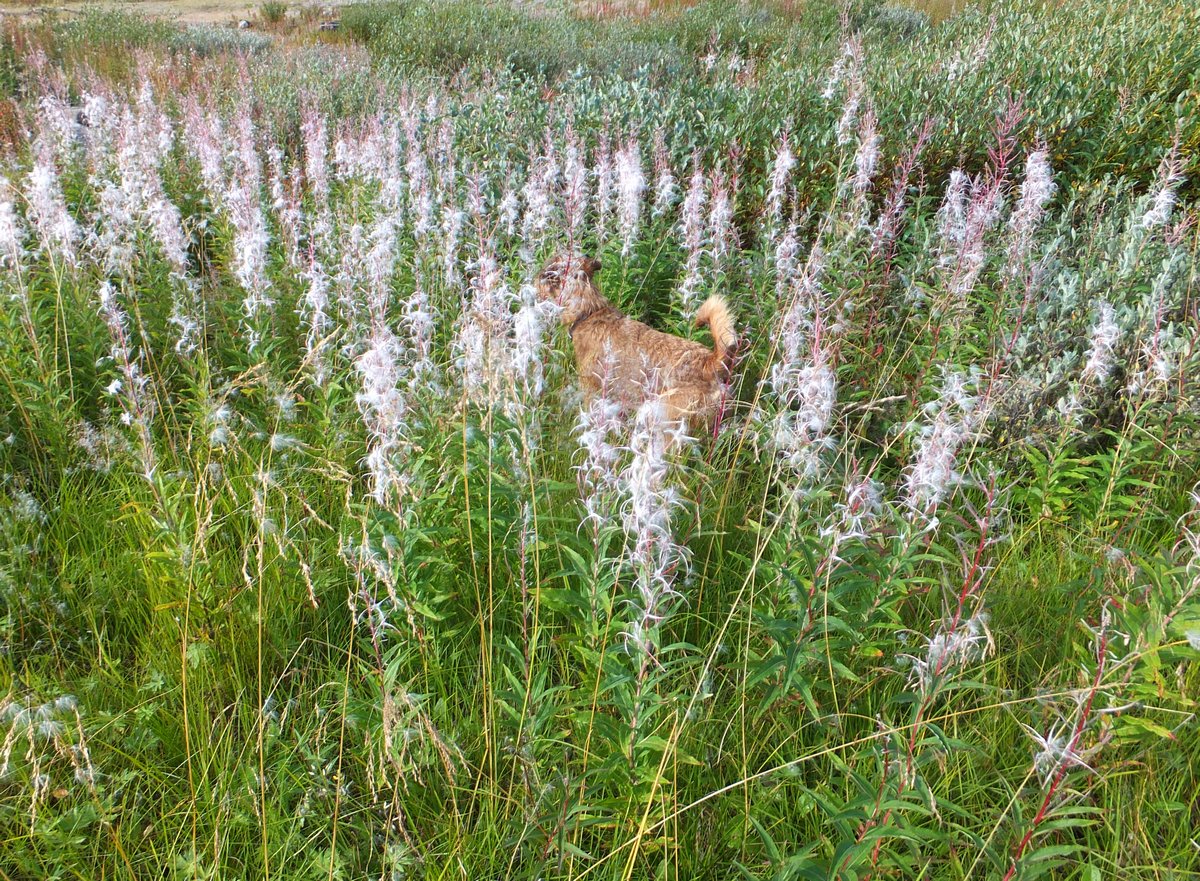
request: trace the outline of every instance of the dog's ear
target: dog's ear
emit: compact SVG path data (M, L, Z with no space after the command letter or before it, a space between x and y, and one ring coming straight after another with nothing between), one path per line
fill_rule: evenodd
M601 270L602 266L601 262L599 259L588 257L584 257L582 262L583 268L589 277L593 276L597 272Z

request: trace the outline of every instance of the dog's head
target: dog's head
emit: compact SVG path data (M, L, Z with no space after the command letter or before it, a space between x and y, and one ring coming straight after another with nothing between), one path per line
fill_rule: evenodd
M562 308L561 318L564 324L570 324L582 315L594 310L603 301L593 277L602 267L599 259L577 254L555 256L538 275L536 281L537 296L539 301L552 301Z
M593 279L595 273L601 269L601 261L584 255L574 254L570 255L560 255L549 261L537 277L536 284L539 300L551 300L558 301L571 295L572 289L578 286L590 286L594 284Z

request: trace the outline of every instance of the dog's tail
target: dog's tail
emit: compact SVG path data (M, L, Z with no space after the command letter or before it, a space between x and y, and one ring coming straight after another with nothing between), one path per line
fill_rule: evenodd
M696 314L695 321L696 326L708 326L713 338L715 358L725 373L731 369L734 351L738 341L732 316L724 298L714 294L703 303Z

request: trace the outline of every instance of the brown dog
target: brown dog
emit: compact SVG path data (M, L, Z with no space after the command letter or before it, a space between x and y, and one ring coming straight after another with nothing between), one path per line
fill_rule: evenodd
M554 300L561 308L561 322L569 329L582 386L589 399L601 393L630 411L653 396L665 406L669 420L685 420L693 432L711 428L721 408L737 339L730 311L721 296L710 296L696 313L695 325L710 327L714 344L712 350L692 341L658 331L625 316L602 295L593 277L602 265L596 259L577 255L554 258L539 275L537 281L538 300Z

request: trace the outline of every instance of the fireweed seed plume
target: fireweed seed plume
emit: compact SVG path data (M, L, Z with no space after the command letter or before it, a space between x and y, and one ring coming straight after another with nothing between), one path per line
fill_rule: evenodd
M1178 189L1185 179L1182 171L1183 161L1180 155L1180 146L1178 136L1170 150L1160 164L1155 185L1148 207L1141 219L1141 226L1147 230L1154 230L1163 227L1169 222L1178 199Z
M305 282L304 296L299 300L297 311L305 328L305 362L308 367L313 384L318 388L324 388L329 375L329 367L325 351L326 340L333 328L333 320L330 315L329 280L319 262L314 257L303 275Z
M267 271L268 248L270 237L258 191L247 181L239 181L229 189L227 196L231 221L234 227L234 275L245 293L243 300L244 326L248 352L253 356L262 338L264 324L275 304Z
M426 115L429 120L440 119L434 144L435 189L435 198L442 209L453 197L457 178L459 155L456 145L456 134L454 122L439 104L435 95L431 95L427 104Z
M368 452L364 462L368 471L372 497L379 505L387 505L391 499L403 496L406 485L405 470L396 464L405 445L405 426L406 404L400 388L401 374L402 345L385 321L373 321L365 350L355 361L355 368L360 377L361 387L356 399L370 438Z
M441 238L443 277L445 285L450 289L459 285L461 281L460 264L460 252L462 231L467 214L458 207L455 197L451 194L442 211Z
M704 251L706 226L704 210L707 198L705 177L697 154L693 161L693 171L682 208L680 226L683 243L687 253L685 276L680 288L681 304L685 310L692 310L699 295L701 258Z
M1155 280L1145 301L1149 305L1150 315L1147 327L1140 328L1137 335L1141 338L1136 363L1131 363L1125 392L1133 398L1168 395L1174 379L1184 371L1189 357L1187 351L1190 341L1168 317L1171 309L1178 308L1179 294L1190 257L1183 248L1172 246Z
M236 178L232 185L241 185L254 191L255 195L260 195L263 188L263 166L259 148L260 133L248 106L244 104L234 118L235 136L234 144L236 152L235 156Z
M1100 386L1105 385L1114 369L1116 348L1121 338L1121 329L1117 322L1114 308L1106 301L1100 301L1097 310L1097 319L1092 329L1090 346L1081 375L1081 381L1086 382L1093 381Z
M106 393L118 399L121 407L121 422L134 430L139 443L138 452L143 477L152 482L157 472L157 459L151 434L151 425L155 408L155 397L147 392L151 379L143 372L138 354L130 334L128 316L118 300L117 291L106 281L100 284L98 292L98 311L108 330L112 344L110 356L118 371L118 377L107 386Z
M434 209L432 181L420 131L419 111L407 106L402 111L402 124L405 135L406 151L405 170L408 181L409 212L413 220L413 235L419 243L424 243L434 228Z
M467 401L485 407L494 402L503 384L505 354L512 323L512 295L503 271L489 245L480 256L458 324L453 347Z
M362 223L348 218L339 218L340 239L338 249L340 253L337 267L332 277L335 291L339 317L346 327L347 335L351 338L346 342L352 342L357 332L362 306L360 299L361 288L365 283L364 273L369 245L368 231Z
M109 140L110 156L102 159L97 154L96 164L110 166L110 170L95 176L100 192L98 230L91 238L91 245L102 253L108 273L130 275L139 229L148 231L170 266L174 295L170 321L176 331L175 350L183 355L194 351L199 331L198 282L192 277L189 253L191 237L184 228L180 211L166 195L160 171L175 141L174 126L155 103L149 84L143 84L135 108L110 106L110 114L119 119Z
M33 147L34 159L32 167L26 178L25 196L30 220L38 236L42 252L54 263L69 268L76 267L78 260L77 246L80 235L78 225L68 210L59 180L58 172L52 160L53 151L43 140Z
M664 132L660 127L655 134L654 157L655 174L653 207L650 216L657 218L665 216L672 210L679 199L679 183L672 168Z
M562 175L562 199L564 220L567 242L573 244L578 242L581 237L589 200L589 171L587 165L586 151L573 127L568 126L564 153Z
M41 361L36 327L33 316L33 306L26 278L26 259L28 255L25 246L28 235L22 219L15 209L14 198L18 198L18 192L8 178L0 173L0 268L6 271L11 282L8 298L18 303L25 332L34 348L36 358Z
M628 635L632 647L643 656L651 656L656 648L654 632L667 613L667 604L678 595L672 586L678 569L687 562L687 548L675 541L671 523L673 512L681 502L679 491L668 482L671 468L669 453L671 447L687 441L682 425L670 423L663 405L656 400L650 400L639 406L628 441L628 462L617 480L622 494L621 520L631 544L627 556L635 574L638 595L634 600L636 610L634 624Z
M366 258L365 262L366 302L373 323L386 323L388 309L390 302L392 284L396 266L399 227L400 219L381 210L368 234Z
M313 204L313 223L329 223L329 206L330 190L328 164L329 138L326 118L320 111L318 101L314 96L307 95L302 103L301 132L303 143L303 161L304 175ZM322 239L333 231L324 227L316 227L313 233L316 238Z
M733 224L734 210L734 195L730 176L719 169L715 169L712 174L708 221L708 240L714 269L720 270L724 268L727 260L735 245Z
M845 481L842 499L835 504L829 523L822 531L823 536L831 539L832 546L837 549L847 542L862 542L868 540L878 525L883 512L883 486L871 477L852 473Z
M925 646L922 654L901 656L911 664L910 684L925 698L932 696L942 678L947 676L956 668L978 662L987 656L995 647L988 626L988 615L982 609L964 620L946 622L931 635L925 638Z
M273 143L267 148L268 170L268 186L270 197L270 207L278 221L281 234L281 241L289 268L297 269L302 267L300 246L303 236L303 213L300 200L300 181L298 175L285 168L283 152L278 144Z
M112 96L99 90L93 91L89 90L82 97L82 120L88 130L88 144L89 160L94 164L98 157L109 155L112 151L112 144L115 134L116 122L114 118Z
M614 358L610 349L602 358L600 392L583 405L575 426L575 433L578 443L584 454L583 461L576 467L580 493L584 501L586 520L592 524L594 534L598 537L601 528L611 523L619 481L618 465L622 454L619 443L626 420L622 419L621 406L611 398L608 379L614 369Z
M642 210L643 194L646 188L646 182L641 166L639 145L636 139L631 139L617 152L616 159L618 202L618 225L622 243L622 257L628 257L637 238L639 223Z
M800 247L796 222L791 222L775 244L774 263L776 303L781 309L786 307L785 296L794 283Z
M939 216L941 245L940 252L941 281L943 286L942 302L934 305L944 314L961 317L967 297L974 289L988 259L986 236L999 220L1002 207L1002 180L982 177L972 180L960 168L952 172Z
M425 291L418 281L404 305L402 324L408 335L408 343L411 360L409 367L410 390L414 397L440 395L442 391L439 369L434 359L434 335L437 325L437 316Z
M960 449L976 441L986 415L976 393L976 379L968 374L946 369L938 396L923 407L924 420L909 427L913 434L913 457L904 474L904 503L931 527L937 524L936 510L964 479L957 459Z
M206 196L210 205L215 208L221 208L224 199L226 187L226 168L229 161L229 135L219 115L212 111L205 110L204 105L190 94L185 101L185 113L183 119L184 139L189 152L197 164Z
M836 128L836 137L838 145L846 145L852 143L858 124L860 111L866 96L866 86L863 74L863 51L860 39L856 36L847 41L844 45L842 54L831 73L825 92L826 100L832 100L844 82L844 95L841 115Z
M497 208L501 228L509 238L515 236L521 213L520 208L521 202L516 190L507 182ZM569 214L567 220L577 222L577 216ZM510 176L506 174L506 179Z
M1009 233L1010 239L1006 268L1010 275L1018 275L1032 252L1035 236L1042 223L1048 205L1056 191L1047 148L1042 147L1027 155L1024 175L1017 204L1009 219Z
M797 162L789 142L789 134L785 131L780 140L773 162L769 180L769 186L766 203L768 229L778 229L782 217L784 204L788 196L790 175Z
M444 283L448 288L455 288L460 284L459 256L462 233L467 214L460 208L459 189L460 180L471 175L461 173L451 145L446 148L447 154L439 166L435 201L441 218L440 227L439 245ZM452 141L452 136L443 128L441 137Z
M797 278L779 323L777 348L778 360L770 369L769 383L778 407L771 426L771 444L782 461L799 479L798 494L820 474L822 454L837 445L829 431L836 402L837 384L834 363L834 329L829 323L830 305L821 281L825 266L825 253L818 243L810 253L805 268Z
M860 117L857 135L857 145L853 161L853 172L850 183L851 199L848 221L852 229L867 229L869 213L868 196L879 167L881 137L877 128L876 114L869 105Z
M526 283L521 286L516 298L518 308L512 319L513 327L513 339L511 353L511 369L518 386L519 395L525 400L531 402L541 397L545 387L544 348L547 325L557 317L558 307L551 301L541 303L537 301L536 290L532 284Z
M547 133L544 151L535 159L523 191L525 207L522 229L522 258L527 266L532 266L544 241L554 215L554 205L560 173L559 162L553 143Z
M938 217L941 257L943 264L947 263L962 246L966 235L966 215L970 179L962 169L956 168L951 172L942 204L938 212Z
M52 162L68 162L86 146L86 134L77 130L73 109L64 98L54 95L44 95L37 101L36 118L36 127L37 135L49 151L49 157Z
M606 126L600 132L594 161L593 176L596 182L596 238L601 243L607 241L609 234L608 223L612 208L614 181L614 169L610 138Z

